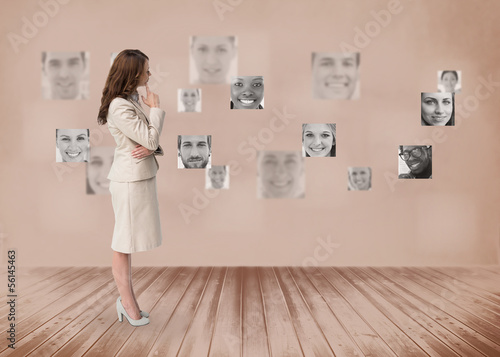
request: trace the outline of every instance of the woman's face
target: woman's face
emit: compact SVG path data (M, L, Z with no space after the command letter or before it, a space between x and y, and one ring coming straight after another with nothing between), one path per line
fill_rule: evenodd
M87 178L89 185L95 194L109 194L109 181L107 177L114 159L114 148L110 147L92 147L91 152L91 156L87 168Z
M423 92L421 96L421 114L422 118L428 125L437 126L444 126L450 119L453 112L453 97L452 93L427 93Z
M259 153L262 155L260 162L260 174L263 191L263 197L270 198L292 198L296 196L297 192L300 187L301 175L303 171L303 159L298 152L264 151Z
M87 129L57 129L56 145L60 152L63 162L82 162L87 159L88 155L89 143L89 138L87 133Z
M196 107L197 102L199 101L199 97L198 93L196 89L183 89L181 92L181 99L185 109L185 112L194 112Z
M333 145L335 144L335 138L329 126L325 124L307 124L304 129L303 134L303 144L305 151L309 156L314 157L324 157L329 156Z
M150 61L146 60L144 68L142 73L140 77L139 78L138 87L143 86L145 86L149 80L149 78L151 74L149 70L149 62Z
M192 56L199 75L199 81L202 83L214 84L215 83L226 83L226 76L235 53L233 41L228 37L204 37L196 36L192 45Z
M209 170L209 175L212 185L213 189L220 189L223 187L225 179L226 174L225 167L223 166L212 166Z
M449 92L450 93L455 91L455 88L457 83L457 79L454 74L455 73L450 72L446 72L442 77L442 85L444 86L445 90L445 92Z
M239 77L232 77L231 84L231 100L234 105L234 109L258 109L264 97L264 85L262 76L243 76Z
M369 168L361 167L349 167L349 178L352 187L356 190L369 190L370 186L371 177Z

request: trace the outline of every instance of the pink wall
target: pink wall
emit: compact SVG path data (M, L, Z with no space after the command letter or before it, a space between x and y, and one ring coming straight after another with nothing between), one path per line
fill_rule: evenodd
M164 245L152 251L133 255L134 265L443 265L499 264L499 158L500 47L499 1L324 1L230 0L141 2L71 0L64 4L48 0L45 11L38 1L24 0L5 4L1 14L1 73L3 93L0 131L2 260L9 248L17 248L19 266L110 265L110 248L114 219L110 197L85 195L85 167L81 164L57 176L54 151L54 128L91 128L92 145L115 145L112 136L95 122L102 90L109 67L109 54L127 48L139 48L150 57L150 66L156 73L150 80L167 113L161 144L167 155L159 158L158 186ZM306 198L301 200L257 200L256 195L256 162L237 147L268 128L276 112L285 111L294 118L263 147L268 150L301 150L301 123L337 123L337 157L333 159L306 159ZM232 111L228 110L229 86L203 86L203 114L177 113L177 88L189 87L188 38L192 35L234 35L238 37L238 73L265 76L265 109L261 111ZM311 98L310 52L340 51L341 42L357 46L361 54L361 98L356 101L322 101ZM177 169L176 137L180 134L212 134L214 166L237 162L239 173L231 176L231 187L208 200L187 222L179 212L182 205L193 206L196 191L206 195L203 171ZM41 98L40 52L45 51L80 51L90 51L90 100L78 101L48 101ZM456 127L438 128L420 126L420 92L436 90L436 72L447 68L463 71L462 93L456 96L456 104L464 109L457 114ZM397 145L431 143L433 147L433 180L397 180ZM373 175L371 192L347 192L347 166L371 166ZM376 24L374 14L390 7L394 12L385 27ZM33 34L22 30L26 19L32 22L34 15L40 26ZM219 16L213 5L223 3L231 9ZM25 39L15 47L9 40L14 32ZM366 42L359 42L360 31L371 34ZM489 78L495 83L488 88L481 83Z

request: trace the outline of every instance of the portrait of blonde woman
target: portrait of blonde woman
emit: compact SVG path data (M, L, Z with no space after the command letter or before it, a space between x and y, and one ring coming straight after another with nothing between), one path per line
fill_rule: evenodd
M141 326L149 324L149 314L141 310L133 290L131 272L131 253L151 250L161 245L162 239L156 181L156 174L159 166L155 155L164 155L159 144L165 113L160 107L159 96L149 90L148 81L150 75L149 66L149 58L139 50L123 50L116 57L110 69L103 91L97 122L102 125L106 124L117 145L114 152L114 158L108 177L115 222L111 245L113 251L112 264L113 276L120 295L115 303L120 323L124 316L132 326ZM137 87L146 86L146 97L141 96L144 104L151 108L148 116L140 103Z

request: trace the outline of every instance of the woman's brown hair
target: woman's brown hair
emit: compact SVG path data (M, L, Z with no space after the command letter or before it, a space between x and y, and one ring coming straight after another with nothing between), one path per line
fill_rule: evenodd
M103 125L107 123L107 116L110 104L113 99L117 97L126 98L133 93L134 93L138 85L140 76L141 76L144 70L146 62L149 58L144 53L139 50L133 50L127 49L120 52L115 59L112 65L108 75L101 100L101 105L97 120L100 125Z

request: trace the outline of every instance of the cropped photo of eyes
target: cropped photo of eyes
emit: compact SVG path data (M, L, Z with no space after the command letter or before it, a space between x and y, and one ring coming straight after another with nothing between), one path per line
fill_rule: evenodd
M259 151L257 159L257 197L265 199L278 198L305 198L305 180L304 159L299 151Z
M206 180L205 189L229 189L229 166L217 166L215 165L210 168L206 168Z
M360 55L358 52L354 53L326 53L312 52L312 88L313 98L318 99L346 99L350 100L359 99L360 94L359 73Z
M413 145L407 146L401 145L399 148L399 156L398 167L399 179L432 179L432 146Z
M421 92L421 126L455 126L454 118L455 120L454 109L454 93L450 92L431 93L425 92Z
M237 40L235 36L192 36L190 39L190 84L220 84L229 83L231 76L235 76L237 72Z
M89 152L89 138L90 134L89 129L56 129L56 162L88 162Z
M109 187L110 182L107 178L111 168L114 158L115 147L105 147L95 146L90 149L90 158L86 168L86 194L110 194Z
M461 88L462 86L461 82L462 76L461 71L450 70L437 71L438 83L438 92L459 93L461 92Z
M83 100L89 98L89 52L42 52L41 58L42 72L42 98L50 100Z
M264 109L263 105L264 101L264 80L262 76L236 76L231 78L231 85L230 94L231 96L230 109Z
M211 145L212 139L211 135L178 135L178 169L192 169L211 168Z
M201 89L195 88L190 88L186 89L178 89L178 112L201 112Z
M302 157L336 157L336 124L330 124L302 124Z
M361 190L371 190L371 167L348 167L348 191Z

